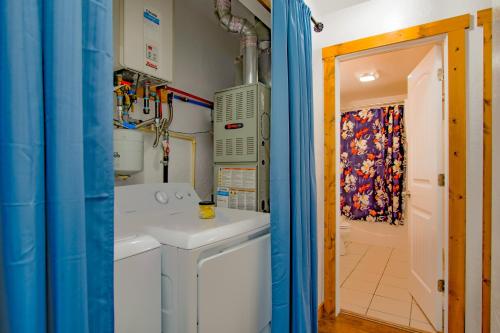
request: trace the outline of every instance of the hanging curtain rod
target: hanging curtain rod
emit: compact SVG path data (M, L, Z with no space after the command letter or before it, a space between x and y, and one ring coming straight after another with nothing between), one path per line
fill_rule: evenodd
M312 16L311 15L311 20L314 26L314 31L318 33L322 31L324 27L323 23L316 21L314 17Z
M404 105L404 101L393 101L395 102L369 104L356 106L357 105L341 108L341 113L345 113L347 112L359 110L369 108L381 107L385 107L402 104Z
M323 23L319 22L312 16L311 15L311 20L314 26L314 31L318 33L322 31L324 27ZM259 3L266 9L270 12L271 12L271 0L258 0Z

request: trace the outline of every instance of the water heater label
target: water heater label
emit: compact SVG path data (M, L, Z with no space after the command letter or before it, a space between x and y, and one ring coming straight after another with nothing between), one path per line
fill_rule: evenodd
M144 8L144 52L145 60L144 64L151 69L158 70L159 66L160 54L160 40L161 36L160 23L161 21L159 12L151 9L152 8Z

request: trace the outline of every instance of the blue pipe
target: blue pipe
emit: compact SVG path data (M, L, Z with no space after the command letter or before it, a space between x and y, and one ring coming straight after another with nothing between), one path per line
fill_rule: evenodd
M116 124L123 127L123 128L130 129L135 129L136 127L136 125L132 123L126 122L125 121L121 122L119 120L115 119L114 120L115 124Z

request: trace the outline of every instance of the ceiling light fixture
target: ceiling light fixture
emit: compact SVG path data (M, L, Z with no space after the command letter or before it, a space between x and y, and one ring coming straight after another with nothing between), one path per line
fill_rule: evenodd
M366 73L359 76L359 81L362 82L370 82L375 80L378 79L379 76L378 73L374 72L370 73Z

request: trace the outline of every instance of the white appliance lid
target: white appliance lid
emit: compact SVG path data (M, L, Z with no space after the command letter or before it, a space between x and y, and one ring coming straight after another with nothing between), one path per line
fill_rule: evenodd
M159 247L160 243L152 237L147 235L131 235L126 237L115 239L114 246L114 261L116 261L140 254L154 249Z
M270 218L269 214L256 212L222 208L216 208L216 217L213 219L200 219L198 216L198 206L193 206L187 209L163 211L143 212L140 214L124 214L120 217L122 226L131 230L140 229L144 232L152 236L162 244L169 245L185 249L193 249L254 231L269 229L270 222Z

